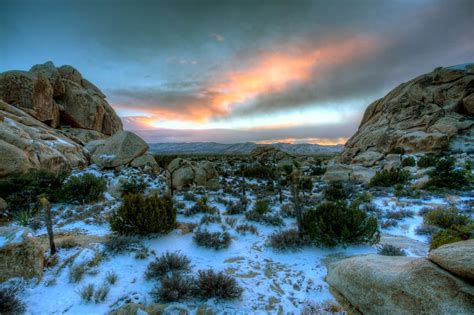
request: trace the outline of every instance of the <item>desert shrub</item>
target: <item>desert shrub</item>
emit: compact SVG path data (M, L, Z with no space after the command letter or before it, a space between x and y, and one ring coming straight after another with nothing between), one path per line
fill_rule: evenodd
M411 157L407 157L402 160L401 165L403 167L412 167L416 165L416 162L414 158L410 156Z
M142 259L140 260L146 259L149 255L149 249L147 247L143 246L140 245L136 251L135 252L135 258L138 259Z
M275 232L269 236L268 243L274 249L283 251L286 250L293 250L301 247L308 243L308 240L301 236L297 229L290 229L286 230L283 230Z
M435 249L443 245L460 241L470 239L474 236L474 224L470 224L465 226L453 226L448 229L442 230L435 234L432 239L430 245L430 250Z
M133 234L140 235L147 235L153 233L167 233L176 227L176 211L170 198L154 196L146 197L140 194L129 194L124 196L122 205L112 214L109 221L112 230L125 235Z
M136 249L138 246L138 240L136 237L123 235L113 235L107 239L104 244L105 248L105 250L109 253L113 255L120 254L124 252Z
M393 169L378 171L375 175L370 181L369 186L379 186L386 187L393 186L397 184L404 184L408 182L410 178L410 174L408 171L398 168L391 168Z
M44 194L47 199L52 202L58 201L60 198L60 193L63 182L67 175L66 173L57 173L44 170L32 170L25 174L20 174L12 175L4 179L0 179L0 197L7 201L8 207L8 211L12 214L20 210L31 211L36 208L37 198L38 195Z
M268 200L266 199L258 199L260 200L256 200L252 211L260 215L262 215L266 213L270 210L270 204Z
M250 233L256 235L258 235L258 231L256 227L254 225L248 224L241 224L237 226L236 227L235 229L238 233L243 234Z
M457 189L461 189L469 185L469 180L467 175L464 170L459 170L455 169L455 159L451 157L446 157L437 161L435 167L429 174L430 179L426 185L426 189L437 189L444 188Z
M87 173L80 176L71 176L64 184L62 188L62 199L69 202L78 202L82 204L86 203L90 203L98 201L102 197L107 185L106 180L100 177L97 177L92 174Z
M292 217L292 218L296 216L295 207L294 209L294 204L290 203L286 203L280 206L280 212L283 217Z
M373 200L373 196L368 192L363 192L358 194L357 194L354 200L357 204L367 204L371 202Z
M311 241L318 245L331 246L364 243L368 243L373 244L378 242L380 237L378 226L377 218L369 215L366 212L355 207L348 207L347 204L340 202L326 202L303 214L303 218L301 223L303 231L309 237Z
M165 276L161 280L161 285L157 284L151 293L151 297L152 296L156 302L164 301L167 302L171 302L191 298L195 292L195 279L189 276L184 276L179 273L172 273L171 275Z
M106 275L106 282L110 284L110 285L114 285L118 280L118 275L113 271L108 271Z
M23 314L26 310L25 304L18 298L17 294L17 290L14 288L0 288L0 314L11 315Z
M406 252L402 249L398 247L388 244L384 244L382 245L377 247L377 252L379 255L388 256L406 256Z
M69 282L74 283L80 282L82 280L83 276L87 270L87 266L82 264L79 265L71 267L70 271L69 272Z
M275 172L271 167L261 164L252 164L252 165L245 167L242 172L244 177L250 178L267 179L274 179L276 176Z
M77 293L81 298L83 300L86 302L88 302L92 301L94 295L94 291L95 289L94 284L89 284L85 286L76 291Z
M191 267L190 265L191 261L188 257L178 251L174 252L166 252L149 264L145 273L145 277L148 279L158 279L162 277L171 272L175 273L180 272L190 271Z
M147 187L147 185L143 178L135 176L133 176L130 178L125 182L121 184L121 186L120 191L122 196L124 196L128 194L140 194L144 193L144 192Z
M433 235L437 233L441 230L439 227L432 225L423 224L415 228L415 234L420 235Z
M33 215L32 210L28 209L24 210L20 210L14 213L13 215L13 219L18 225L23 226L25 227L29 225L33 218Z
M228 232L210 232L206 230L197 230L193 236L193 240L200 246L217 249L227 248L230 244L231 238Z
M185 216L190 216L199 213L203 213L214 214L218 212L216 208L209 205L207 196L203 196L190 208L186 211Z
M381 227L384 228L384 229L398 226L398 221L394 219L386 219L381 221Z
M237 201L239 202L231 202L227 205L226 210L226 214L231 215L236 215L241 214L245 212L247 208L247 204L241 201Z
M409 217L413 217L414 215L414 211L410 210L402 209L398 209L400 210L388 211L386 212L385 217L389 219L400 220Z
M300 189L303 191L307 191L311 192L313 188L313 183L310 177L304 177L300 179L298 184L299 184Z
M424 225L433 225L444 229L449 228L452 226L462 226L467 224L471 221L468 215L461 213L458 209L453 207L448 209L439 208L428 212L424 217Z
M56 242L57 247L60 248L67 248L65 249L73 248L79 246L79 244L75 237L71 236L66 236L68 237L65 237Z
M311 166L307 172L306 174L310 176L319 176L323 175L326 171L326 168L320 165L315 165L317 166Z
M183 199L187 201L196 201L197 199L195 194L191 192L185 192L183 195Z
M221 216L217 214L218 215L210 215L206 214L201 218L200 223L201 225L205 224L214 223L221 223L222 221L222 220Z
M225 219L225 223L229 225L230 227L234 227L237 221L237 219L233 217L226 217Z
M105 285L101 285L94 293L94 302L97 303L105 301L106 297L107 297L109 292L110 292L110 288L108 285L104 284Z
M339 181L334 181L336 182L331 182L324 188L323 193L324 198L328 201L341 201L345 200L350 197L352 188L348 185L344 185L343 183Z
M273 214L269 213L261 214L259 212L255 211L251 210L253 211L247 211L245 214L245 218L250 221L253 221L269 225L280 226L284 225L284 222L282 218L277 214Z
M390 154L397 154L404 155L406 152L407 151L403 148L401 147L394 147L390 152Z
M202 298L206 298L231 299L240 297L243 291L234 278L222 272L216 272L210 269L208 270L199 270L196 279L196 285L197 295Z
M428 154L421 157L420 158L417 163L417 165L419 168L423 168L434 167L436 164L438 159L440 158L435 155L429 154Z

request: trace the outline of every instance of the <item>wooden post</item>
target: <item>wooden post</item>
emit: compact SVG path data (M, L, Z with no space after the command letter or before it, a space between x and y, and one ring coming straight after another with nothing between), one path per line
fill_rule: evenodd
M51 256L55 255L56 251L56 247L54 241L53 223L52 219L51 206L49 202L45 196L39 196L38 199L39 203L45 214L45 220L48 236L50 247L50 252Z

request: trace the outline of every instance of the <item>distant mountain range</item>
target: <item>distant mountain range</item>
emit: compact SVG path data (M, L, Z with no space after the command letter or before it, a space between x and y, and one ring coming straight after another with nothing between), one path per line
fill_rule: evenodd
M212 142L194 142L192 143L151 143L149 146L149 152L156 154L248 154L254 149L259 146L268 146L265 144L258 144L251 142L231 144L224 144ZM268 144L290 154L332 154L342 152L344 148L344 145L299 144L275 143L276 144Z

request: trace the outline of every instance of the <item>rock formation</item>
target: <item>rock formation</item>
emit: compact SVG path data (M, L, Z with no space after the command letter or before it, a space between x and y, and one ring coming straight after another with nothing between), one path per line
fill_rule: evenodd
M122 122L108 103L104 94L95 86L87 80L83 78L79 71L70 66L64 66L56 68L52 62L46 62L45 64L33 66L29 71L8 71L0 74L0 99L27 112L40 121L54 128L65 126L98 131L106 135L111 135L122 129Z
M29 71L9 71L0 74L0 178L16 173L24 173L31 169L46 169L54 171L60 171L88 165L91 161L102 168L114 168L124 166L130 166L156 172L159 168L152 156L145 154L149 147L142 139L130 132L122 131L122 122L108 103L104 94L94 85L83 77L80 72L70 66L62 66L57 69L51 61L47 63L33 66Z
M359 164L370 166L395 148L403 148L407 153L448 151L457 153L464 152L474 154L474 64L446 68L439 68L430 73L422 75L397 87L385 96L369 105L365 112L358 130L348 141L340 158L340 162Z
M207 161L195 162L190 161L179 158L176 158L167 166L168 176L171 176L173 188L178 190L195 185L198 186L204 186L210 189L218 189L219 185L218 180L218 175L217 171L212 163Z
M341 260L330 265L326 279L342 302L348 302L364 314L389 314L393 313L402 314L470 314L474 308L474 287L472 283L474 276L474 240L468 240L444 245L430 252L429 259L418 257L370 255L357 256Z

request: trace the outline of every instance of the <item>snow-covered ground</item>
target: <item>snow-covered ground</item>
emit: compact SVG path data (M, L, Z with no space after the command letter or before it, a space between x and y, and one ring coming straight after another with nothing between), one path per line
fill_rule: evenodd
M222 223L211 223L204 227L210 230L227 230L232 237L231 245L227 249L215 250L197 246L193 240L193 233L177 229L167 235L142 238L139 243L148 249L149 256L143 259L136 258L136 252L130 251L115 255L107 254L102 243L111 232L104 216L120 204L120 199L107 193L104 201L98 205L89 206L97 210L91 218L84 218L80 212L88 213L86 208L73 205L54 205L53 211L56 215L55 234L70 233L93 239L87 246L95 251L84 250L79 247L59 249L57 264L46 270L40 282L25 282L21 296L27 306L27 314L106 314L127 302L148 304L154 302L150 294L156 282L144 279L144 273L149 263L167 251L179 251L190 258L194 271L211 268L216 271L223 271L235 277L244 290L241 298L229 301L209 300L191 300L171 304L179 308L184 308L193 313L204 303L218 313L260 314L281 313L297 314L309 303L319 303L329 300L334 300L324 279L327 271L326 262L346 256L376 252L376 247L366 245L331 248L306 247L299 250L283 252L276 251L267 245L267 236L282 228L250 222L257 227L258 234L241 234L224 221L228 216L237 219L235 226L241 223L249 223L243 215L226 215L224 205L217 199L236 200L232 196L219 191L208 193L210 204L218 209L222 217ZM426 236L416 234L414 229L423 223L419 211L424 208L444 205L454 201L436 197L417 199L399 198L389 195L374 198L372 202L380 211L410 210L414 212L413 216L399 220L397 226L382 229L382 241L395 238L401 240L407 253L414 256L426 254L428 247L428 240ZM103 302L84 302L77 292L86 285L94 284L96 288L101 286L110 272L116 273L118 279ZM90 252L103 253L97 265L88 270L78 283L70 283L70 270L83 259L91 259ZM110 187L120 179L133 175L123 170L121 175L113 172L101 172L93 167L84 171L107 179ZM149 189L164 189L165 182L161 177L146 176ZM177 221L181 223L199 223L203 213L188 217L178 213ZM195 202L184 200L184 192L176 194L176 202L184 204L185 209L191 207ZM295 227L295 219L285 218L285 228ZM455 197L458 204L474 199L470 197ZM250 188L247 196L251 200L256 200ZM45 228L35 231L37 235L45 235ZM259 185L259 181L248 181L249 185ZM279 204L275 203L272 211L279 211Z

